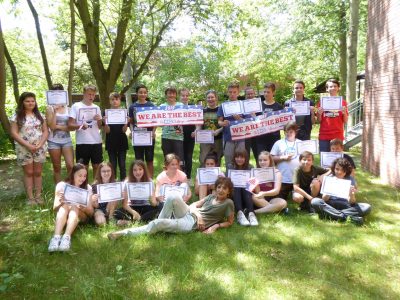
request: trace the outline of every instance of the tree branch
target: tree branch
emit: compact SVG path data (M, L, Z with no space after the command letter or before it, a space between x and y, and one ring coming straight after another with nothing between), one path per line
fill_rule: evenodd
M18 103L19 95L19 84L18 73L14 62L11 56L5 43L4 44L4 50L6 59L11 71L12 78L13 84L13 91L16 103Z

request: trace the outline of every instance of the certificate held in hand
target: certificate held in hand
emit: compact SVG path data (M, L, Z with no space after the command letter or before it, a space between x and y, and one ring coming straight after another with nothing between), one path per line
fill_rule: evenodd
M68 92L64 90L49 90L51 91L46 91L46 96L47 104L50 105L63 105L67 106L68 104Z
M304 141L300 141L296 142L297 154L300 154L304 152L305 151L311 152L313 154L317 154L319 153L318 144L317 140L306 140Z
M106 120L106 124L127 124L127 110L125 109L106 109L105 112Z
M123 190L123 186L122 182L113 182L115 183L101 184L97 185L97 191L99 195L98 202L100 203L104 203L116 201L124 199L123 198L123 196L122 192Z
M151 146L153 141L152 136L152 132L150 131L145 131L137 130L139 131L134 130L132 133L132 146Z
M298 116L305 116L310 115L310 102L308 101L291 101L290 103L290 107L292 107L295 111L295 115Z
M82 206L86 206L88 205L89 197L89 191L69 184L65 184L64 195L64 200L66 203L82 205Z
M136 183L127 183L128 200L130 201L137 200L149 200L153 192L153 183L151 182L138 182Z
M200 186L201 185L205 185L214 184L218 177L221 172L219 167L211 167L209 168L198 168L197 171L197 178Z
M321 166L325 168L329 168L331 167L333 162L338 158L342 158L343 157L343 153L341 152L321 152L320 155L320 160Z
M213 144L214 142L214 131L212 130L196 130L195 133L195 143Z
M322 96L320 102L321 102L320 106L326 111L337 111L342 109L342 97L340 96Z
M249 170L228 170L228 177L231 178L232 184L233 182L234 187L237 187L246 188L247 183L248 181L251 177L251 171Z
M351 180L345 179L340 179L336 177L332 176L324 176L321 189L321 194L326 194L326 195L338 197L338 198L349 199L350 190L351 186Z

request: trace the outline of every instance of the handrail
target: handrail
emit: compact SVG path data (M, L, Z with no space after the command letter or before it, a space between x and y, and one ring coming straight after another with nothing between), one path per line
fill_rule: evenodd
M363 97L362 97L357 100L349 104L348 107L349 116L348 121L349 125L346 124L345 129L345 138L346 140L348 136L350 131L357 129L362 128L363 116Z

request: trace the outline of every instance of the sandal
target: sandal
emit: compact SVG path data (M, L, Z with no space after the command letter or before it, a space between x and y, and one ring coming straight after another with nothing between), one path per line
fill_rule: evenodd
M37 203L35 200L35 199L28 199L27 201L27 205L33 206L38 204Z
M37 196L39 197L35 197L34 200L38 205L43 205L44 203L44 202L41 196Z

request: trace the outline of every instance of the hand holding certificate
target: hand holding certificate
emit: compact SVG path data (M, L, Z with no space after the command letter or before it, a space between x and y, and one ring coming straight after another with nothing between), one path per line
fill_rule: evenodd
M214 184L218 177L221 172L219 167L211 167L209 168L198 168L197 171L197 178L200 186L201 185L205 185Z
M228 177L231 178L232 184L233 182L234 187L237 187L246 188L246 185L248 181L251 177L251 171L249 170L228 170Z
M351 180L345 179L340 179L336 177L332 176L324 176L321 189L321 194L325 194L331 196L335 196L339 198L349 199L349 197L351 186Z
M68 92L64 90L49 90L51 91L46 91L46 98L48 105L63 105L67 106L68 104Z
M222 103L222 107L224 115L224 117L226 117L234 115L239 115L243 113L241 101L237 101L227 101Z
M98 202L100 203L104 203L116 201L124 199L123 198L123 196L122 192L123 190L123 186L122 182L113 182L115 183L101 184L97 185L97 191L99 195Z
M334 160L338 158L342 158L343 157L343 153L341 152L321 152L320 154L320 158L321 166L325 168L329 168L331 167Z
M72 204L82 205L83 206L88 206L89 195L89 191L69 184L65 184L64 195L64 202Z
M243 110L243 114L248 114L262 112L262 109L261 98L255 98L253 99L243 100L242 103Z
M140 131L134 130L132 133L132 145L135 146L151 146L153 141L152 136L152 132L150 131L144 131L138 130Z
M320 106L326 111L334 111L341 110L342 108L342 97L340 96L323 96L325 97L321 97L320 104L321 102Z
M95 115L97 114L97 110L96 107L89 107L85 108L80 108L78 112L78 121L90 121L94 120Z
M290 107L292 107L295 111L295 115L298 116L305 116L310 115L310 102L308 101L291 101L290 103Z
M301 154L302 152L307 151L311 152L313 154L317 154L319 153L318 149L318 145L317 140L306 140L304 141L298 141L296 144L297 150L297 154Z
M195 143L199 143L212 144L214 143L214 134L213 130L196 130L195 133Z
M153 192L153 183L151 182L138 182L136 183L127 183L128 199L129 201L136 200L149 200Z
M164 196L164 199L167 199L168 195L169 195L172 193L178 193L183 199L187 194L187 186L166 185L165 186L164 184L161 188L161 195Z
M125 109L107 109L105 110L106 122L108 124L127 124L127 110Z
M251 169L251 177L256 178L259 183L275 182L275 168L273 167L269 167L267 168L255 168Z

